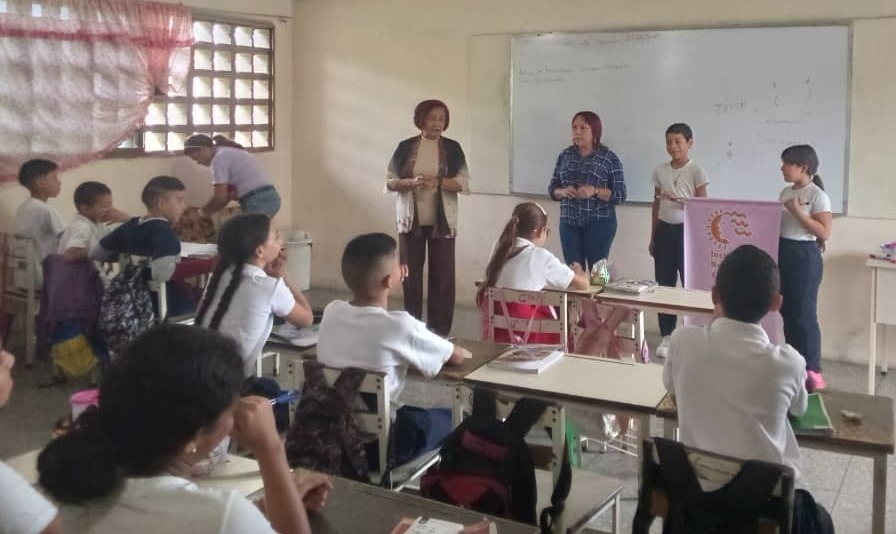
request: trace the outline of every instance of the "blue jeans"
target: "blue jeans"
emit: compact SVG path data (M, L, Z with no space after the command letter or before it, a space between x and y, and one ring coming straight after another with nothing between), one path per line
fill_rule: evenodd
M240 198L239 202L241 209L244 213L262 213L272 218L279 212L281 205L281 198L276 189L272 186L264 186L260 188L252 191Z
M779 265L782 305L780 310L783 320L785 340L805 358L807 370L821 372L821 334L817 316L818 293L823 273L823 264L820 251L815 241L800 241L785 239L779 239Z
M575 226L561 223L559 230L564 259L566 263L578 262L586 271L599 260L608 258L609 252L617 230L617 221L615 217L607 219L595 219L590 221L583 226Z

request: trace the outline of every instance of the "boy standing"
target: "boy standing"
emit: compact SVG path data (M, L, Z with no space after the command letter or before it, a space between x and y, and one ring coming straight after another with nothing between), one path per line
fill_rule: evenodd
M807 410L806 371L804 358L789 345L774 346L758 322L770 311L778 311L782 302L778 269L768 254L753 245L743 245L729 254L720 265L712 295L716 309L715 320L707 327L682 326L671 335L670 349L663 376L665 387L676 398L681 442L688 446L744 459L756 459L790 466L798 473L800 454L793 431L787 419L788 412L799 416Z
M98 246L100 241L110 231L101 223L112 222L123 222L129 219L128 215L114 208L111 190L104 184L92 181L81 183L74 191L74 202L78 213L65 228L59 240L58 253L63 255L66 261L73 262L87 259L91 250Z
M48 254L56 253L59 236L64 229L64 224L58 212L47 203L48 199L57 197L62 186L58 174L58 165L52 161L41 159L34 159L24 163L20 169L18 178L21 185L29 191L30 195L18 208L14 217L14 227L17 234L30 239L34 242L38 266Z
M359 236L349 242L342 257L341 267L344 280L354 295L351 301L334 300L325 308L320 326L317 350L318 360L325 365L339 368L354 367L385 373L392 401L396 402L405 384L408 367L413 367L427 378L433 378L445 364L460 364L468 352L428 330L425 324L404 311L388 311L388 296L402 281L401 269L396 251L396 241L386 234L372 233Z
M696 197L706 197L708 180L704 169L695 162L689 159L689 150L693 144L693 134L690 127L683 123L675 123L666 130L666 149L672 161L659 165L652 175L652 182L655 188L655 197L652 208L652 224L649 251L655 262L655 280L662 286L675 287L679 278L684 284L684 217L682 199ZM667 357L669 348L669 337L676 327L676 315L658 314L659 324L662 340L656 351L657 356L663 358Z

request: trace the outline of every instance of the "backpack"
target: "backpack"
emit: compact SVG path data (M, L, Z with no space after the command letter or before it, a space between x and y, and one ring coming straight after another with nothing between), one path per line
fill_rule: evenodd
M287 458L291 468L301 467L362 482L370 482L363 438L353 416L353 403L358 397L358 391L366 375L365 371L355 368L345 368L331 387L327 385L323 364L306 359L303 363L305 382L292 425L287 434L285 449Z
M660 463L651 467L657 470L653 475L663 485L669 504L667 516L663 521L662 534L756 534L759 517L776 517L784 502L770 498L771 493L781 477L781 469L778 465L756 460L749 460L743 463L738 473L725 486L713 491L703 491L682 443L654 437L654 444ZM654 518L647 507L651 496L644 493L648 490L642 486L642 492L635 517L633 533L647 533Z
M531 398L519 399L505 421L497 420L495 392L477 387L473 393L473 413L451 433L440 451L441 462L422 476L420 490L423 496L467 509L531 524L538 524L537 506L537 491L533 461L525 437L547 408L547 403ZM549 532L554 519L562 510L571 485L571 470L567 454L564 454L561 474L551 497L552 505L542 511L540 518L542 532Z
M794 497L793 520L791 534L835 534L835 530L831 516L825 508L817 503L813 497L808 491L801 489L796 489Z
M145 277L143 267L135 265L125 265L119 274L111 280L103 295L98 322L98 329L105 340L111 357L120 356L131 341L154 325L155 319L149 287Z

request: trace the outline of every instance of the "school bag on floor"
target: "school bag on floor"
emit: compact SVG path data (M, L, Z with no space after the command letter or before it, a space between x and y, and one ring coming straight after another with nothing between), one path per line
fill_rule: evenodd
M495 393L487 389L475 388L473 395L473 413L459 425L447 439L440 452L441 461L421 478L421 494L428 498L487 514L538 525L537 491L533 461L525 437L547 408L547 402L526 398L519 399L505 421L497 419ZM568 455L564 454L561 474L551 497L551 505L540 513L541 532L549 532L556 516L561 512L571 486L571 472Z
M127 264L110 282L103 295L98 322L98 329L103 336L111 358L119 357L131 341L154 325L155 319L149 287L142 266Z
M365 371L355 368L344 368L332 386L328 386L323 365L315 361L307 360L303 362L305 378L300 401L286 439L286 455L291 468L300 467L363 482L369 482L369 472L363 437L353 416L353 404L358 397L359 389L366 375Z

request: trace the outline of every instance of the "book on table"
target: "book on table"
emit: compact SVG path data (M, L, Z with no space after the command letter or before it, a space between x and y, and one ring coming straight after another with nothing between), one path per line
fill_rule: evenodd
M805 413L799 416L789 415L788 417L795 434L822 435L831 435L834 431L829 415L827 411L821 394L816 392L808 395L808 407Z
M420 517L415 518L403 518L390 533L393 534L496 534L497 530L496 525L491 521L484 519L478 523L468 525L435 519Z
M626 293L637 294L652 291L657 287L657 282L650 280L644 280L629 278L624 278L611 281L605 286L608 290Z
M540 373L561 359L565 355L560 345L545 345L533 344L515 346L488 363L488 366L499 369L513 371L531 373Z

